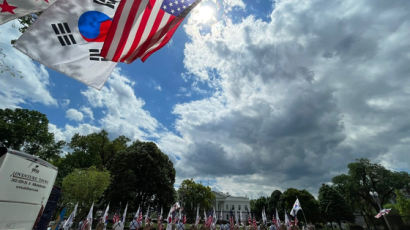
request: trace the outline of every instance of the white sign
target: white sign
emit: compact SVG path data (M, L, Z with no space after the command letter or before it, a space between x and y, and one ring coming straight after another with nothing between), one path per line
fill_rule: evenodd
M32 229L34 223L42 206L45 207L55 181L57 174L56 168L35 157L21 153L17 154L13 153L7 153L0 158L0 230L5 229Z

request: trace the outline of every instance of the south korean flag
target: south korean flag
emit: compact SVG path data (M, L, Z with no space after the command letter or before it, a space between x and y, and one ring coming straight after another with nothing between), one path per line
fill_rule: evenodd
M48 67L63 73L84 83L94 88L101 89L103 85L116 65L115 62L107 61L99 55L104 41L112 22L112 18L120 1L112 0L59 0L45 11L41 15L37 20L15 43L15 48Z

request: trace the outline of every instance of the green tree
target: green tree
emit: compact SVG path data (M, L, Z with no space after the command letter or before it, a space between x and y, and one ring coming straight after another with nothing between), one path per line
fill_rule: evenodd
M348 164L348 174L344 174L334 177L332 180L336 189L344 196L347 201L354 209L359 211L365 218L367 225L374 224L374 216L379 210L377 202L370 194L370 191L376 191L378 194L378 199L382 206L389 202L394 196L395 189L408 189L410 185L410 178L408 173L404 172L394 172L389 170L378 164L371 163L368 159L359 159L355 162Z
M405 197L401 191L399 190L395 190L396 198L396 202L395 207L399 212L402 217L403 221L407 223L408 224L410 224L410 199Z
M323 218L328 222L337 222L341 229L341 221L343 220L352 222L354 219L353 213L351 209L348 205L344 198L337 190L330 186L323 183L319 191L319 200L320 210Z
M209 210L211 209L213 205L215 200L215 196L212 192L210 186L205 186L199 183L195 183L194 179L185 179L181 184L178 190L178 198L184 208L185 213L186 212L187 216L190 220L194 219L196 215L196 211L198 204L200 207L200 209Z
M110 168L112 160L115 154L126 149L127 147L127 143L131 140L125 136L121 136L111 141L109 140L108 133L103 129L100 133L94 133L84 136L77 134L73 136L69 145L72 150L73 150L73 154L78 153L82 154L90 160L90 164L94 165L100 169L106 168L106 169Z
M289 215L295 201L298 198L301 206L303 210L306 210L305 214L307 222L316 223L321 221L320 211L319 207L319 203L308 191L304 190L300 190L293 188L288 188L281 196L279 201L279 205L281 214L282 216L285 209ZM299 211L297 215L299 221L305 221L303 216L302 211Z
M114 156L110 169L113 181L107 192L106 200L111 202L112 207L118 207L119 205L128 202L130 208L137 208L140 204L143 208L149 206L159 208L160 206L169 207L175 199L176 193L174 188L175 178L175 170L172 163L166 154L164 154L153 142L144 142L136 141L125 150Z
M21 150L27 153L38 156L43 159L48 160L57 160L65 143L63 141L55 142L54 135L48 131L48 125L49 121L45 115L37 111L16 108L18 109L0 109L0 141L7 147L17 150Z
M275 210L278 209L278 205L279 203L280 197L282 194L282 192L278 190L274 190L271 195L268 199L268 203L266 213L270 216L274 215L276 213Z
M71 173L64 177L62 184L62 198L63 205L72 205L78 202L79 206L79 216L83 216L87 211L90 207L93 202L97 202L101 197L110 184L110 174L108 170L101 171L93 167L86 169L76 169Z
M269 198L262 196L257 199L253 200L250 201L251 211L253 213L256 215L256 218L261 218L261 214L263 209L265 208L265 212L268 206L268 202Z
M67 154L56 162L55 163L59 170L56 183L60 185L63 178L77 168L84 169L94 166L101 170L110 168L114 156L127 148L127 143L130 140L124 136L120 136L113 140L110 140L106 131L102 130L101 132L89 134L84 136L77 134L73 136L69 145L73 152Z

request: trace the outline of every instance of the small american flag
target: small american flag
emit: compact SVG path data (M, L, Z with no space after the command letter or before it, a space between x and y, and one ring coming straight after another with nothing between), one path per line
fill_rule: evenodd
M81 230L88 230L88 221L89 220L85 219L82 224Z
M379 218L383 216L384 215L390 214L388 213L392 210L390 209L383 209L374 217L378 219Z
M171 38L174 33L185 17L201 0L123 0L120 3L113 19L113 21L105 41L101 52L101 56L107 59L116 62L121 62L130 63L139 57L143 62L152 54L164 46Z
M118 214L116 212L115 215L113 217L113 223L115 223L119 222L120 218Z

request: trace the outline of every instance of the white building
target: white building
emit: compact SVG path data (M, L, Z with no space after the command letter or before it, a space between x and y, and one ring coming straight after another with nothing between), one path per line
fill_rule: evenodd
M245 197L238 197L227 194L221 192L217 192L213 191L213 192L215 196L215 201L214 206L219 214L222 209L223 214L223 218L224 220L228 220L232 210L233 215L234 214L236 210L237 212L242 211L242 214L243 212L246 217L246 213L250 212L250 202L249 198Z

